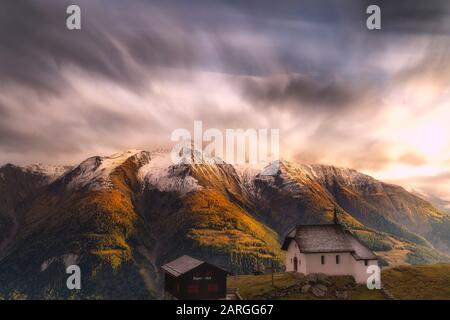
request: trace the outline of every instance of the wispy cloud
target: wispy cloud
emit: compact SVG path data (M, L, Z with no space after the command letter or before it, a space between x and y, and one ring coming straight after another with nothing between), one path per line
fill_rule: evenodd
M208 127L225 128L271 127L280 128L282 156L306 162L320 162L353 167L384 179L395 179L403 183L427 176L439 176L449 170L450 133L445 120L449 118L450 86L450 10L448 1L377 1L382 9L382 31L370 31L365 28L365 11L368 1L342 3L315 0L266 2L256 1L141 1L76 1L82 7L82 31L70 32L65 27L65 7L73 1L24 0L4 2L0 16L0 163L56 162L73 163L93 154L103 154L131 147L148 148L170 145L170 132L182 126L190 129L194 120L203 120Z

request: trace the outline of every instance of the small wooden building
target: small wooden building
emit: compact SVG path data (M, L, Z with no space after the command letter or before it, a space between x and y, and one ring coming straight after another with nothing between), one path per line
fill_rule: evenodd
M165 276L165 293L177 299L187 299L191 300L198 299L225 299L227 292L226 282L227 272L209 263L184 255L162 266Z

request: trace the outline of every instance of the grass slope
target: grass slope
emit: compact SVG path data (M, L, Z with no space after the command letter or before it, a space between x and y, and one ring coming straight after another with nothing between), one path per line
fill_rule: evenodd
M252 299L257 296L269 293L277 289L288 287L304 280L304 275L287 272L274 273L274 282L275 288L272 287L271 274L256 275L247 275L233 276L229 277L227 281L228 287L238 287L241 295L244 299ZM354 300L380 300L385 299L379 290L370 290L362 285L357 285L355 289L351 291L349 299ZM314 296L310 293L293 293L279 298L285 300L310 300L321 299ZM348 276L334 276L329 278L337 288L342 288L352 281L352 278ZM331 299L329 296L325 299Z
M437 264L433 265L400 266L387 269L382 271L382 281L384 286L393 294L396 299L409 299L417 300L421 299L446 300L450 300L450 264Z
M145 263L135 248L136 238L141 246L150 242L140 230L141 220L134 207L133 190L137 185L133 161L128 161L111 173L110 177L113 187L108 189L71 192L63 186L53 185L54 190L50 190L37 199L27 216L26 223L20 232L16 245L11 254L0 262L0 294L10 300L22 295L30 299L150 299L156 296L156 288L146 283L142 271ZM82 290L76 292L67 290L66 284L65 259L66 255L76 256L82 272Z
M162 192L150 187L144 193L142 208L144 218L151 223L155 236L158 241L156 254L158 264L163 264L181 255L186 254L209 262L219 266L233 273L249 273L255 270L258 264L267 264L273 260L280 266L284 260L284 253L280 250L279 235L252 214L245 205L248 201L246 192L241 187L238 177L231 166L227 165L208 166L200 165L189 165L179 168L180 173L178 178L193 177L199 185L198 189L183 195L175 192Z
M261 275L246 275L232 276L228 277L227 282L227 286L230 287L239 288L240 295L245 299L251 299L252 297L270 292L274 290L274 287L272 287L271 276L270 274L265 274ZM299 274L284 272L280 273L274 273L274 280L275 288L281 288L289 286L294 284L300 281L303 276Z
M382 270L382 282L384 287L393 295L395 299L404 300L450 300L450 264L436 264L432 265L399 266ZM233 276L228 278L228 287L238 287L241 294L244 299L251 299L256 296L269 293L275 289L271 284L271 274L258 275L260 276L249 275ZM352 292L349 298L353 300L378 300L384 298L379 290L368 290L365 286L361 285L356 287ZM275 274L275 288L279 289L293 285L302 280L304 276L297 274L284 272ZM309 294L296 293L282 297L282 299L302 300L319 299ZM345 276L329 277L336 287L343 287L349 281L349 277Z

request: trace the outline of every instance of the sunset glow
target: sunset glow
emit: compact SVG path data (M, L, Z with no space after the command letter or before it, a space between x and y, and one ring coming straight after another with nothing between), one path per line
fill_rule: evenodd
M203 4L210 9L207 17L184 5L138 3L122 17L123 23L114 23L114 15L124 11L121 1L113 1L107 14L90 1L80 1L85 10L99 18L88 21L84 31L68 37L60 49L58 38L51 35L65 32L49 25L55 32L43 32L46 42L55 46L48 50L35 38L21 39L35 55L43 58L27 70L27 80L16 70L3 66L0 102L1 125L0 162L74 164L93 154L107 154L132 147L147 149L171 146L170 133L177 128L191 128L195 120L202 120L209 128L280 128L281 157L308 163L324 163L354 168L382 179L407 185L414 184L428 188L420 181L433 177L439 186L441 177L450 171L450 80L449 57L450 37L444 20L423 21L423 30L404 33L402 26L411 22L407 17L395 19L387 15L383 32L369 33L352 10L342 12L336 5L335 10L345 17L345 23L336 16L328 23L326 13L308 5L309 15L299 14L292 20L290 10L277 9L274 17L264 11L258 12L250 24L250 8L221 4ZM0 47L5 61L25 65L29 60L19 44ZM43 19L49 18L64 4L45 1L34 5ZM432 190L449 199L448 188L434 186ZM218 24L213 29L203 28L211 18ZM31 17L23 20L23 28L30 28ZM85 54L91 57L92 62L86 63ZM3 25L2 30L15 30Z

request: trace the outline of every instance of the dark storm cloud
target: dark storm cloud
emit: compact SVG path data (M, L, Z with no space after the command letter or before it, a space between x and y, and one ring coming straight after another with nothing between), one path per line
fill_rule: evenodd
M82 33L69 33L65 28L65 9L63 1L56 2L24 0L25 1L8 1L2 4L2 9L0 13L0 75L2 82L13 81L26 86L55 91L66 84L60 73L62 64L72 64L110 76L123 74L120 70L123 64L109 41L95 38L95 30L89 30ZM112 69L108 60L115 61L116 69ZM102 54L106 59L100 59Z
M158 66L185 69L199 69L235 73L243 73L258 72L264 69L264 63L252 58L251 44L239 48L240 44L232 45L222 38L222 34L239 27L230 25L227 17L219 11L212 11L210 15L182 4L172 6L166 2L133 0L125 2L113 0L109 1L75 1L82 8L82 31L67 31L65 24L66 15L65 10L72 1L40 1L24 0L3 2L0 14L0 80L7 83L17 83L31 88L44 89L55 93L68 84L61 73L64 67L73 66L135 88L149 75L146 68ZM241 25L242 19L229 17L236 20L237 25ZM219 3L212 6L210 2L206 7L218 7Z
M364 0L361 7L365 8L371 4L376 4L381 7L382 19L382 29L387 32L410 33L415 33L448 34L450 31L450 2L446 0L430 0L426 1L418 0L401 1L383 0L372 1L370 0Z
M56 125L44 131L34 130L23 130L7 123L6 121L0 121L0 145L4 153L18 153L25 157L36 156L37 153L42 154L55 154L61 152L72 154L79 152L78 142L68 143L61 135L63 131L70 130L70 127L67 123Z
M329 111L334 113L341 112L353 107L360 102L368 95L370 90L366 85L355 83L352 85L342 79L315 79L309 76L293 75L285 78L281 77L263 80L251 80L244 86L243 93L254 103L259 106L281 108L286 104L290 108L294 110L314 110L318 112ZM355 107L362 108L362 103Z
M185 37L187 30L181 31L179 35L174 35L170 25L164 30L154 31L146 21L146 17L138 11L144 6L150 13L147 18L151 21L155 16L150 7L138 1L133 1L129 12L123 11L124 15L119 14L128 7L115 1L104 2L84 1L76 1L82 9L82 31L69 31L66 27L66 7L73 2L63 1L41 1L24 0L3 2L0 14L0 79L4 82L14 82L28 87L58 92L60 88L68 85L61 73L63 67L72 66L98 74L115 81L132 86L138 85L142 75L137 68L133 68L127 60L128 53L143 66L156 65L185 66L192 63L192 48ZM113 6L110 10L107 5Z
M308 133L310 144L304 144L305 157L320 161L325 153L335 153L355 167L379 168L393 160L416 165L424 163L420 154L406 154L395 159L385 153L386 143L370 136L368 131L381 123L376 114L384 112L381 101L389 88L425 73L432 78L447 81L448 42L431 42L416 64L393 71L380 65L385 54L398 53L403 43L416 45L416 36L435 37L448 35L448 3L444 1L338 1L332 0L240 1L186 0L161 1L128 0L90 1L21 0L2 2L0 17L0 154L16 152L15 158L33 162L39 152L44 159L62 153L78 155L99 150L130 147L136 141L154 140L161 131L179 126L190 127L193 119L204 119L209 127L241 127L272 124L269 113L279 110L286 113L293 122L302 117L317 127ZM65 24L67 4L80 4L82 11L82 31L67 31ZM379 4L382 10L382 32L366 30L366 7L370 4ZM209 85L196 85L198 73L211 75L216 73L226 80ZM189 74L182 79L178 73L170 78L167 74L175 70ZM179 112L170 110L180 105L185 109ZM221 93L222 85L232 89ZM401 63L404 56L400 51L398 59ZM307 134L296 127L298 135ZM90 90L83 87L86 82Z
M103 104L93 104L92 97L87 96L77 97L78 91L65 91L67 96L60 96L52 98L43 98L40 93L34 93L32 89L24 92L20 98L14 97L1 102L3 97L0 97L0 147L2 155L0 161L4 161L5 154L14 154L13 159L19 163L27 163L32 159L45 159L40 161L53 163L58 155L64 163L72 163L69 159L81 160L90 154L88 150L96 149L100 146L104 149L126 149L136 145L140 141L133 141L126 137L131 137L137 135L146 136L149 127L155 132L161 129L160 124L144 110L122 104L112 99L104 99ZM110 97L107 92L102 91L97 87L99 94Z
M258 75L288 70L295 72L303 72L313 65L316 73L321 66L324 70L339 69L346 51L336 52L326 49L318 64L311 55L320 50L320 46L327 46L326 41L319 41L325 37L332 46L342 46L342 40L359 32L365 32L365 6L355 0L345 5L338 4L334 1L313 1L309 0L272 2L252 1L193 1L188 4L183 1L117 1L76 1L82 7L82 31L70 32L65 27L66 7L73 2L40 0L5 1L0 12L0 79L4 82L15 82L31 87L57 92L67 84L60 71L67 66L74 66L136 88L139 84L147 67L162 66L187 69L192 68L238 74ZM381 1L383 23L388 31L413 31L435 30L431 25L438 24L448 15L446 1L422 1ZM271 40L273 55L267 54L267 49L252 45L252 35ZM232 42L233 37L242 31L249 32L248 41ZM303 25L297 25L300 21L314 23L317 27L302 32ZM346 25L353 29L348 36ZM136 65L132 65L128 59L134 60Z

